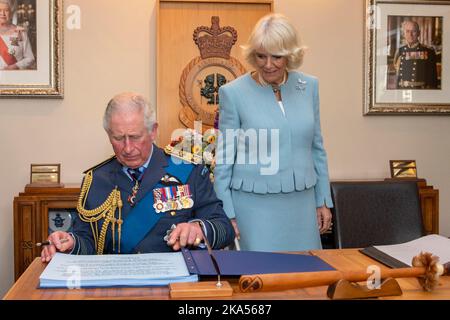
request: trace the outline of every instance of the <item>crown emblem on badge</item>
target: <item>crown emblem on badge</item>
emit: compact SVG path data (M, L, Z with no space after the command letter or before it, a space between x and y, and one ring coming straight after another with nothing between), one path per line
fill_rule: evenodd
M212 16L211 21L211 27L201 26L195 29L193 36L194 40L200 51L201 58L204 59L212 57L218 57L226 59L229 59L232 46L237 42L237 31L233 27L229 26L221 28L219 25L219 16Z

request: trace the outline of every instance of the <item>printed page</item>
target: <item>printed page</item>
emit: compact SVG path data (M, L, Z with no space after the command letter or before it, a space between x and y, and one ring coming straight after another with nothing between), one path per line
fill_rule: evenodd
M373 246L377 249L385 253L410 266L411 266L413 257L418 255L422 252L429 252L439 257L439 262L443 264L450 261L450 239L443 236L432 234L434 235L428 235L412 241L395 245Z
M78 280L82 286L85 284L93 285L103 283L114 285L127 283L128 280L131 285L142 284L153 284L153 279L155 284L167 283L167 281L156 281L161 280L191 279L191 277L181 252L174 252L172 253L123 254L119 255L73 255L58 253L55 255L40 277L41 285L45 286L45 283L54 283Z

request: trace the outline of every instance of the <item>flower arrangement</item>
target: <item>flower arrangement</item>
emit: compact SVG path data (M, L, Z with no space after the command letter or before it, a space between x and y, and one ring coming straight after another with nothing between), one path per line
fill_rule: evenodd
M214 181L215 153L218 130L216 129L209 129L203 134L202 134L195 130L190 128L185 130L183 134L170 142L164 149L166 153L188 162L196 164L201 164L203 163L210 173L210 177L211 181Z

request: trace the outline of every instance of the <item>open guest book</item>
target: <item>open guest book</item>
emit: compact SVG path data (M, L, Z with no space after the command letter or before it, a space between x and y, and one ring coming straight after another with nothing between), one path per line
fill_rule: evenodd
M360 250L360 252L392 268L396 268L411 267L413 257L418 255L422 252L428 252L439 257L439 263L446 263L450 261L450 239L440 235L432 234L404 243L393 245L372 246Z
M213 276L217 275L213 262L207 250L192 250L184 249L180 252L162 253L130 254L110 255L73 255L57 253L49 263L40 277L39 288L72 288L95 287L133 286L163 286L177 282L195 282L199 280L199 276ZM316 256L296 254L247 251L213 250L213 255L217 262L221 276L239 276L243 274L284 273L295 272L308 272L334 270L332 267Z

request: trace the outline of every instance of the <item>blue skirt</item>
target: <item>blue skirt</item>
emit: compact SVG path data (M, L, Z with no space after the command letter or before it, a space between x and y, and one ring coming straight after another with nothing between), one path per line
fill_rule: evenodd
M321 249L321 241L317 221L314 188L310 188L299 192L268 194L258 194L246 192L239 190L232 190L232 194L233 204L235 209L236 219L240 232L240 242L241 250L262 251L301 251L317 249Z

